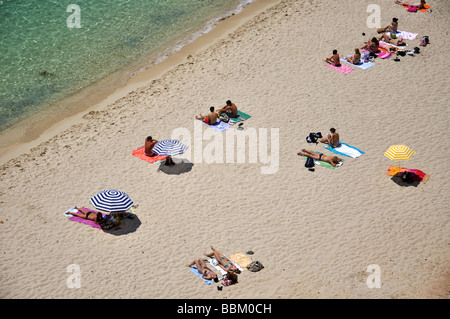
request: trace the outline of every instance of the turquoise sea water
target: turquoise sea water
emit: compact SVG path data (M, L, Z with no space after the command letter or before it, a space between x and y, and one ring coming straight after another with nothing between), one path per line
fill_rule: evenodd
M132 64L174 44L175 40L192 39L192 35L198 35L207 31L222 17L239 11L243 4L248 4L251 0L7 0L0 0L0 132L23 118L27 117L59 100L70 95L112 73L124 70ZM68 6L73 4L77 6L73 9Z

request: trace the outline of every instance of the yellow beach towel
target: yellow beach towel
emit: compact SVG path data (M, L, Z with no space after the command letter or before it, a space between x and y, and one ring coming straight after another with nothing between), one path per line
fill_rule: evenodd
M247 256L241 252L237 252L237 253L230 255L229 258L235 262L240 266L246 270L248 269L245 267L251 263L252 263L252 259Z

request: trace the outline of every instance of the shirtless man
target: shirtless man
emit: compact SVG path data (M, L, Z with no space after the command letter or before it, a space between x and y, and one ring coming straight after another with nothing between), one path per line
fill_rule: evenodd
M210 113L206 116L204 116L200 114L200 116L196 116L196 119L203 121L207 124L211 125L215 125L219 123L219 117L218 113L214 112L214 107L210 107Z
M315 153L309 150L303 149L302 150L302 151L297 153L298 155L303 156L310 157L317 160L330 163L332 166L336 167L336 166L341 160L341 158L339 158L336 156L327 156L322 153Z
M324 61L333 65L337 67L339 67L341 65L340 62L340 58L337 50L333 50L333 55L329 58L324 59Z
M158 141L151 138L153 137L149 136L148 136L145 141L145 143L144 154L148 156L155 156L158 154L154 154L152 151L152 150L154 146Z
M229 100L227 102L226 100L226 105L221 109L218 112L218 114L226 113L225 114L229 116L227 117L233 118L237 118L238 116L238 110L236 105Z
M198 271L199 272L202 274L202 278L208 280L213 280L216 282L218 282L218 278L216 273L215 273L210 269L206 266L205 262L200 258L198 258L186 266L191 267L195 264Z
M330 128L330 130L331 134L328 134L326 138L323 138L318 141L322 143L328 144L332 147L337 147L339 144L339 135L336 131L335 128Z

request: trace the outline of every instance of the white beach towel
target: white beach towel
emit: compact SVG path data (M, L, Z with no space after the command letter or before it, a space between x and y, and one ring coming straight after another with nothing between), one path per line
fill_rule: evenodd
M407 46L409 45L407 44L404 46L399 46L389 43L388 43L384 41L380 41L381 43L391 46L395 47L399 49L402 49L406 47Z
M220 131L224 131L232 127L229 124L221 121L220 120L219 124L213 125L206 124L203 120L202 123L209 127L213 128L215 130Z
M324 146L327 149L335 153L347 156L349 157L356 158L360 156L365 153L352 146L347 145L349 144L343 143L341 142L338 146L333 148L329 145L328 144Z
M374 63L370 62L365 62L361 61L360 63L356 64L351 63L345 59L340 59L340 61L344 62L352 66L354 66L363 69L367 69L375 65ZM349 56L351 56L350 54Z
M212 258L208 260L208 261L213 267L219 271L221 275L224 275L228 272L226 271L220 267L218 262L216 258ZM227 257L242 273L244 270L242 267L235 262L229 258Z
M418 34L419 33L414 33L403 31L399 31L399 29L396 33L396 36L399 37L403 38L407 40L414 40ZM390 36L390 32L386 33Z
M69 213L72 213L70 212L75 213L79 211L74 207L76 206L73 206L70 208L66 211L65 211L63 215L67 217L72 217L73 215Z

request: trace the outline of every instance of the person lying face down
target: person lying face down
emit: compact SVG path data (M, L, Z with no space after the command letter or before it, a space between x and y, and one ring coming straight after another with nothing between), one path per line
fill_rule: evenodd
M323 161L329 163L334 167L341 161L341 158L340 158L336 156L327 156L322 153L315 153L309 150L303 149L301 151L297 153L298 155L312 158L316 160Z

